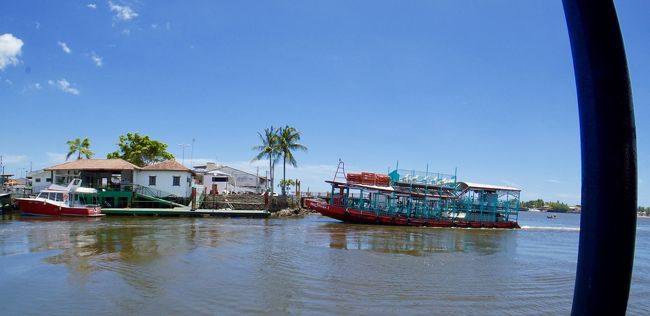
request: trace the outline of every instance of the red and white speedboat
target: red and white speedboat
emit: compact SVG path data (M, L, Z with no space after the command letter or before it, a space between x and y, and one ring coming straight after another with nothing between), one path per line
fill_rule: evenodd
M81 179L74 179L67 187L56 185L52 185L45 190L42 190L36 198L17 198L18 206L22 213L27 215L50 216L104 216L101 212L101 208L97 203L97 189L80 187L81 183Z

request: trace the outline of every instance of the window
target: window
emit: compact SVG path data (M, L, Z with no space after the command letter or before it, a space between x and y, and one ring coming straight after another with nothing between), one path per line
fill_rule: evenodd
M173 176L173 186L180 186L180 176Z
M55 200L58 201L63 201L63 193L56 193Z
M156 176L149 176L149 185L151 186L155 186L156 184Z
M41 192L38 197L40 198L47 199L48 197L48 192Z
M35 182L38 182L36 183L41 182L41 178L35 178Z
M50 182L51 183L52 182L52 178L46 178L46 182Z

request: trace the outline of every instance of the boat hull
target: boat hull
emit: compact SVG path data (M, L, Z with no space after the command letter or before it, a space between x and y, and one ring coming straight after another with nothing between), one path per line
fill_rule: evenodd
M305 203L307 207L318 212L323 215L332 218L345 222L352 223L383 225L412 226L443 227L480 228L491 228L514 229L520 228L517 222L480 222L457 220L453 221L449 220L440 220L416 218L410 218L402 216L396 216L377 214L372 212L330 205L326 202L315 200L306 200Z
M71 216L88 217L105 216L101 212L101 207L69 207L57 205L46 201L34 199L24 199L16 199L20 212L26 215L45 216Z

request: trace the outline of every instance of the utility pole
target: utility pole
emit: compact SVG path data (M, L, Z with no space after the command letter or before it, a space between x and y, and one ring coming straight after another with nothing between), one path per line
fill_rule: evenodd
M194 164L193 157L194 150L195 138L192 139L191 150L190 163L193 164ZM190 167L192 167L191 165Z
M182 163L184 166L184 152L186 147L190 147L192 145L186 144L178 144L182 149Z

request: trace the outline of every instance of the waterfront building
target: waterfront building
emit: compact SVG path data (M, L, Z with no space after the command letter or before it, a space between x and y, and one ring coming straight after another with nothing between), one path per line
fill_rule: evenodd
M159 197L173 196L187 198L191 197L191 192L193 181L193 171L174 160L168 160L138 169L136 173L135 184L162 192L164 193Z
M219 193L223 193L226 191L238 193L261 193L268 189L268 182L266 177L261 176L235 168L228 166L209 162L204 165L200 165L194 166L195 171L200 174L200 177L206 187L212 188L212 184L206 184L206 175L208 175L210 182L222 182L223 184L219 187ZM218 177L219 172L228 176L227 189L222 177ZM211 179L216 175L217 179L214 181ZM218 171L218 173L214 173L214 171Z
M27 178L31 183L32 193L38 193L42 190L46 189L53 183L51 173L50 171L42 170L37 170L31 172L27 174Z

